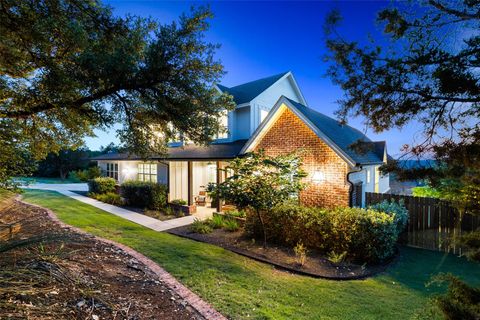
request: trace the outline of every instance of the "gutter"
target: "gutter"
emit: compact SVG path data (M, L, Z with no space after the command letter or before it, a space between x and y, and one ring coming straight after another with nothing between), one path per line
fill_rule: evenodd
M349 187L349 206L352 207L353 207L353 197L354 185L352 181L350 181L350 174L355 173L361 172L363 169L362 165L358 163L353 168L354 170L347 173L347 175L346 179L350 186ZM358 170L355 170L356 169Z

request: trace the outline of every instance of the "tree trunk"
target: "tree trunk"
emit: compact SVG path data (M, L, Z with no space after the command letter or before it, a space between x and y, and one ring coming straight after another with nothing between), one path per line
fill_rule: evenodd
M260 212L260 210L256 210L257 216L259 218L262 228L263 235L264 239L263 244L263 248L266 248L267 238L264 222L262 216Z
M66 179L66 178L68 171L64 171L61 167L60 172L60 177L62 180Z

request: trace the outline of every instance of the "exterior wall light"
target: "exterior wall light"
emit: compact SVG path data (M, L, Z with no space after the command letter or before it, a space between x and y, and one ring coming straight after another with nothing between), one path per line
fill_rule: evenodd
M318 184L324 181L325 179L325 173L321 171L314 171L314 172L312 176L312 182Z
M122 172L125 176L129 176L134 174L136 170L130 167L127 167L123 169Z

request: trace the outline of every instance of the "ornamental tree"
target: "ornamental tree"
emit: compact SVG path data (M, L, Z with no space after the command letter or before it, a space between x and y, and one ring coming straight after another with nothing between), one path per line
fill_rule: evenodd
M118 133L123 144L132 152L143 156L164 151L165 141L177 132L182 132L185 138L198 143L207 143L221 128L218 119L224 110L234 107L231 97L218 94L213 85L224 75L223 66L213 57L218 45L206 42L204 38L212 14L208 8L199 8L169 24L162 24L156 21L135 16L119 17L113 15L111 9L97 0L84 1L80 0L1 0L0 8L0 136L2 140L15 135L14 148L2 149L2 156L13 157L18 150L25 149L38 159L45 157L48 153L82 145L83 136L93 135L93 130L119 125ZM8 165L2 161L0 167Z
M272 157L267 155L262 151L247 154L243 157L234 159L230 162L225 170L233 174L220 184L209 184L209 190L213 196L231 202L240 209L249 211L257 217L261 224L264 239L264 246L266 246L267 236L264 224L264 215L268 215L271 209L280 204L290 199L298 197L298 193L305 187L301 180L307 174L301 169L302 163L300 156L296 153Z

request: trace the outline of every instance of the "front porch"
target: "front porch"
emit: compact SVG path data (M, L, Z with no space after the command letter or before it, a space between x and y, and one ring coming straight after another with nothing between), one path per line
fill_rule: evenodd
M207 212L211 213L216 211L220 212L222 208L222 202L217 199L213 199L208 195L206 191L209 183L220 183L224 181L228 175L225 169L228 162L219 160L215 161L198 161L189 160L185 161L169 161L164 163L168 166L168 176L167 178L169 190L168 199L169 202L181 200L185 201L188 206L196 206L198 213L203 212Z

